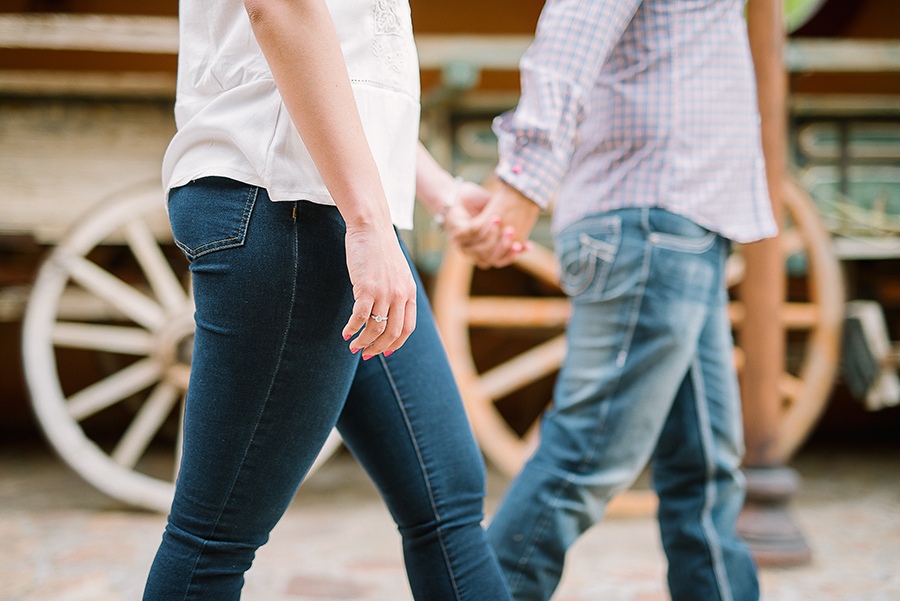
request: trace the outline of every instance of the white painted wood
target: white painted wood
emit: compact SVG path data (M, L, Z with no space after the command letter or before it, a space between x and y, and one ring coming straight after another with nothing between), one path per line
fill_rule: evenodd
M77 256L71 256L61 259L61 264L75 281L97 296L107 301L136 322L151 330L159 329L165 321L165 315L163 309L155 302L139 291L85 258Z
M164 200L160 171L164 152L175 130L171 103L54 100L20 101L7 99L0 104L0 235L31 235L40 243L55 244L71 228L105 200L118 194L140 195L149 208L163 208ZM171 240L171 234L164 210L147 214L147 222L158 241ZM110 233L107 243L119 243L123 240L119 234Z
M73 419L79 422L92 415L130 396L147 388L159 379L162 373L162 367L158 361L152 358L146 358L95 383L85 388L68 398L68 410Z
M79 97L159 99L174 100L176 88L176 77L174 73L162 72L95 72L0 70L0 92L6 95L37 97Z
M900 71L900 42L892 40L877 40L816 38L797 38L789 41L785 47L785 65L788 71L795 72L887 72Z
M117 464L130 469L134 468L137 463L164 422L171 412L182 391L177 387L167 382L162 382L156 386L133 419L125 433L110 456Z
M60 347L88 349L133 355L148 355L154 351L154 338L148 331L142 328L91 323L63 322L57 322L53 329L53 343Z
M416 36L416 43L419 59L420 69L440 69L449 63L460 62L482 69L517 70L519 61L526 50L533 40L533 36L525 35L468 35L446 34L422 34Z
M10 13L0 15L0 48L25 48L114 52L175 54L178 50L178 23L175 17L80 14L61 14Z
M148 226L142 220L136 219L128 222L125 227L127 241L145 274L149 283L157 297L168 312L173 313L178 311L186 304L187 296L182 286Z

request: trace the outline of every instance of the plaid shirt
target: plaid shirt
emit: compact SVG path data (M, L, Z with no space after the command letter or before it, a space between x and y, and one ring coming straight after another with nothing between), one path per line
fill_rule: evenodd
M654 206L667 209L737 242L748 242L776 234L765 178L754 73L741 0L548 0L543 10L534 41L520 62L522 94L518 107L496 119L493 127L499 138L500 160L496 175L545 208L554 197L553 228L557 232L583 217L621 208Z

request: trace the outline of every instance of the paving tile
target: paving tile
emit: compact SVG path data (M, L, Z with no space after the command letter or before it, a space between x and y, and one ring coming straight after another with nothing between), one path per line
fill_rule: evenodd
M143 584L166 522L163 515L131 510L93 490L40 444L23 447L0 447L0 600L5 601L140 601ZM899 450L827 449L806 450L794 462L804 481L791 509L814 551L810 566L761 570L763 601L900 601L900 495L900 454ZM331 460L305 484L247 573L243 601L320 601L324 599L349 599L361 601L410 601L398 532L374 487L349 455L341 454ZM572 549L555 601L667 601L664 557L653 517L611 518L592 528ZM493 511L507 481L489 469L487 512Z

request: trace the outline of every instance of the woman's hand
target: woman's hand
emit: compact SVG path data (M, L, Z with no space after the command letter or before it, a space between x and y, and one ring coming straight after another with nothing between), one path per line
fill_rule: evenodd
M454 203L445 212L443 229L450 231L466 228L474 217L480 214L490 199L491 195L490 191L479 185L468 181L462 183Z
M380 353L388 355L402 346L416 326L416 284L392 227L352 226L348 224L346 236L347 262L355 300L352 315L343 330L344 339L348 340L363 329L350 345L351 352L355 353L361 350L364 360Z

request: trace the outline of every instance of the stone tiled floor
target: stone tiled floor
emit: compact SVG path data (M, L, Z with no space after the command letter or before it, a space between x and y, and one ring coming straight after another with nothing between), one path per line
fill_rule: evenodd
M97 493L37 442L0 446L0 601L136 601L140 598L143 582L165 522L163 516L129 509ZM767 601L900 601L900 448L815 449L804 452L793 462L805 481L793 504L793 513L813 546L814 560L808 567L762 570L763 599ZM318 601L340 598L365 601L401 601L410 599L399 550L399 538L374 489L351 458L345 453L333 458L302 487L298 497L247 575L244 599L251 601ZM663 601L668 598L664 582L665 565L653 517L610 518L587 533L574 547L562 585L555 598L559 601ZM492 471L489 482L488 513L493 510L506 482Z

